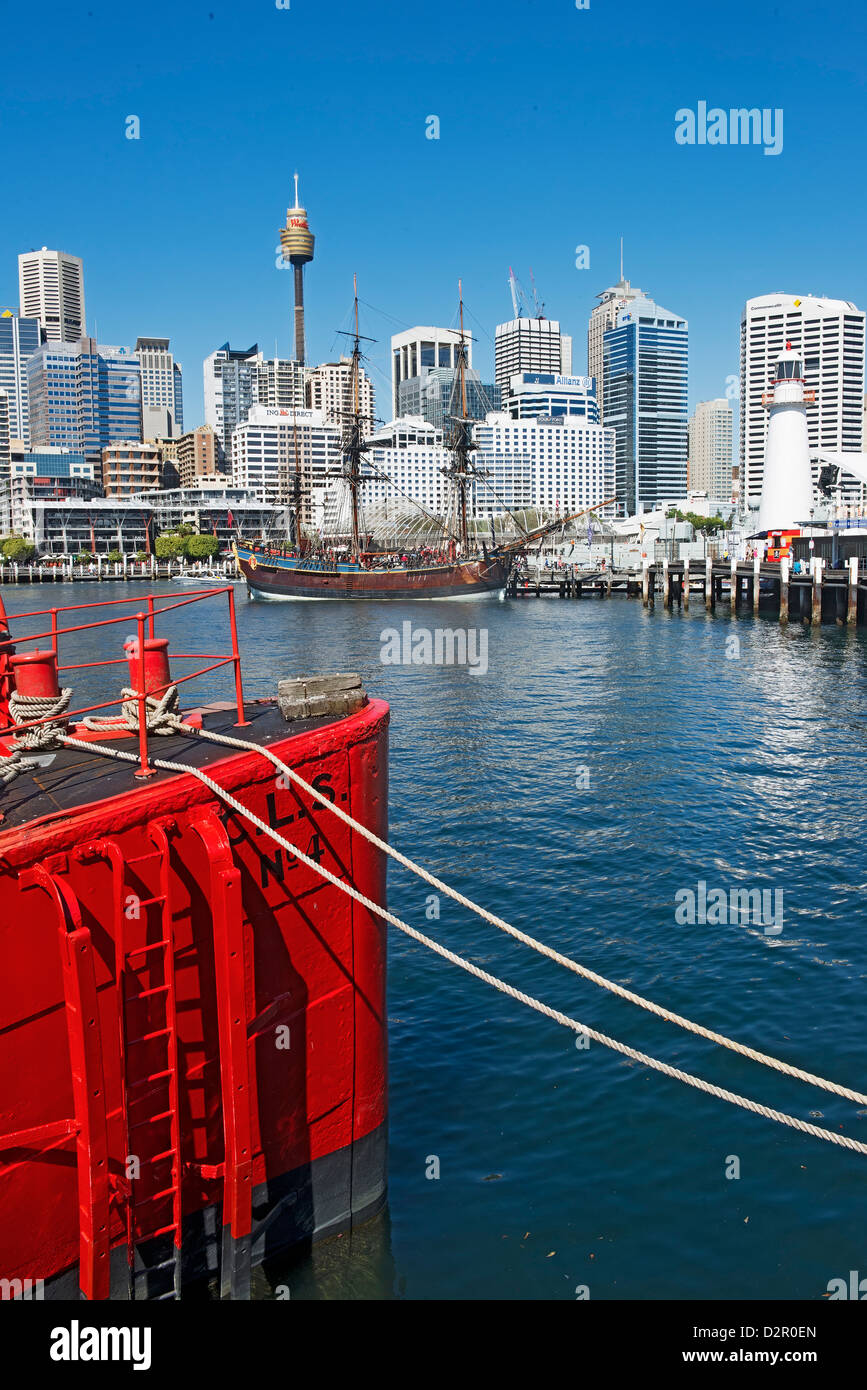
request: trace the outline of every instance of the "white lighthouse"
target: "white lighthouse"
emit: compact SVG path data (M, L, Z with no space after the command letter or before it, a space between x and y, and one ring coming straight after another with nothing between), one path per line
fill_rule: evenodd
M805 392L801 355L788 344L777 360L773 389L763 395L763 403L770 411L766 440L763 479L758 525L760 531L799 529L809 517L813 497L806 403L814 393Z

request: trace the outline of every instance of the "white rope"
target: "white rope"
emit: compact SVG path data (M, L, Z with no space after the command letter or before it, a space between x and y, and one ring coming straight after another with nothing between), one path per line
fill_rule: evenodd
M768 1067L867 1107L867 1095L796 1067L705 1027L659 1005L603 976L521 931L503 919L491 913L420 866L357 821L304 779L268 748L248 741L186 725L178 725L178 731L232 747L257 752L267 759L284 775L368 841L435 888L522 943L563 967L671 1023Z
M867 1155L867 1145L848 1136L829 1131L740 1095L656 1059L583 1024L517 989L461 957L417 930L306 855L258 817L223 787L198 768L164 759L152 759L153 767L194 776L240 815L322 877L375 914L439 955L503 993L560 1024L654 1070L742 1108L836 1145ZM134 763L139 761L134 754L64 736L60 741L69 746Z
M10 718L14 724L25 724L35 720L50 721L23 730L14 736L12 753L0 756L0 783L6 785L24 770L26 754L51 749L66 726L62 718L68 708L72 693L71 688L65 688L56 696L26 696L14 691L10 694L8 707Z
M179 695L176 685L171 685L159 699L152 695L146 696L146 725L149 733L166 736L178 731L182 723L179 712ZM122 707L120 715L100 717L88 716L81 721L86 728L108 734L129 729L138 733L140 726L140 698L132 688L125 687L121 689Z

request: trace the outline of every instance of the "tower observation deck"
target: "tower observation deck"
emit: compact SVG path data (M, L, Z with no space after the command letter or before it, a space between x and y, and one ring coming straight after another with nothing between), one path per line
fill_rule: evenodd
M304 301L303 286L303 266L314 259L314 235L310 232L306 211L299 203L297 171L294 176L295 186L295 205L287 210L286 225L280 229L280 240L284 261L288 261L294 268L295 326L295 360L301 364L305 362Z

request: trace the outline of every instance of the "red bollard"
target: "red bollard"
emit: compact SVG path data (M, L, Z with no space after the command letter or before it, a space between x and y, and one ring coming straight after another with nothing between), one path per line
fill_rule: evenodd
M162 695L172 682L168 653L168 638L152 638L144 640L144 654L145 694L153 694ZM128 659L130 672L130 687L138 692L140 676L139 647L138 639L130 636L124 644L124 651Z
M53 650L41 652L37 649L11 658L12 675L17 693L23 696L54 697L59 696L59 686L56 654Z

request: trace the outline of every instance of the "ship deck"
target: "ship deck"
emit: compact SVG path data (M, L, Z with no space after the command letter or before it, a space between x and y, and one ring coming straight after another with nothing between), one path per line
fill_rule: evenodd
M134 779L134 767L125 761L116 762L99 755L64 747L53 753L35 755L33 768L17 776L0 794L0 848L4 830L21 827L43 817L71 811L94 802L123 794L143 785ZM266 746L334 722L334 715L285 721L275 700L248 701L246 708L247 726L235 728L236 711L233 703L208 706L200 710L203 728ZM202 768L232 755L232 749L184 735L165 735L150 740L150 756ZM104 738L99 741L128 753L137 751L137 738ZM150 787L183 775L158 769L145 785Z

